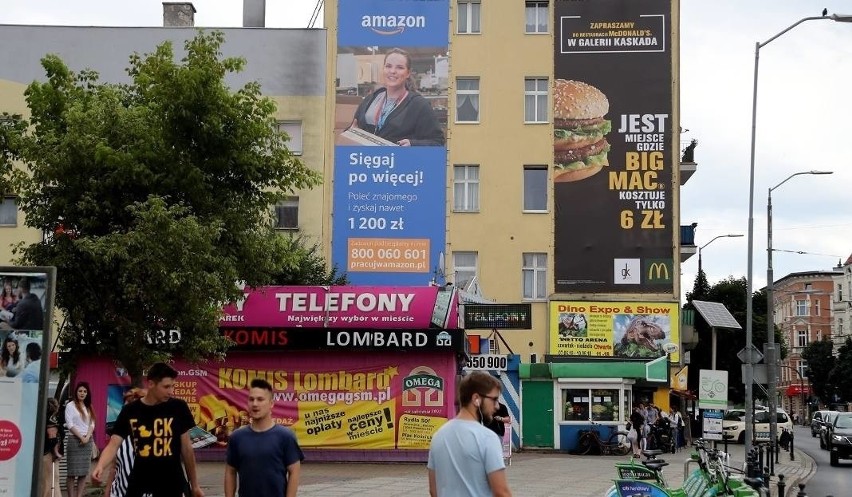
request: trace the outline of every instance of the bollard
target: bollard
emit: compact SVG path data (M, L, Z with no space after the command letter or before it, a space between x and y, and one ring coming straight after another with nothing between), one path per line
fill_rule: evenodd
M807 495L805 492L805 485L804 483L800 483L799 485L798 483L799 488L799 492L797 493L796 497L807 497Z
M795 438L792 432L789 441L789 445L790 461L795 461L794 446L794 442Z
M786 488L785 475L783 474L779 474L778 478L777 487L778 493L777 491L777 496L780 497L784 497L786 494Z

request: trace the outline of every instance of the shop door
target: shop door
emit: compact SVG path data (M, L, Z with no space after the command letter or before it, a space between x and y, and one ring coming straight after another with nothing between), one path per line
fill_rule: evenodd
M523 381L522 386L522 433L523 447L545 447L550 448L554 447L554 387L553 382L537 381Z

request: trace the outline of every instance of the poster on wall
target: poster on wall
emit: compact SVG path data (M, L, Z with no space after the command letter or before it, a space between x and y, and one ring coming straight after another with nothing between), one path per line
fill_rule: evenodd
M679 303L649 302L551 301L550 306L550 355L605 357L652 360L667 355L672 362L679 361Z
M0 364L0 495L36 495L44 436L44 425L45 405L40 399L44 398L47 384L50 321L51 321L55 283L55 268L16 268L2 267L0 271L0 280L3 286L0 302L0 341L2 345L2 360Z
M354 284L426 285L438 267L445 241L446 139L449 63L448 52L449 0L339 0L335 98L334 136L335 140L332 239L332 259Z
M195 449L225 447L233 430L249 423L247 400L249 386L253 378L262 378L272 383L274 405L272 414L276 423L291 427L295 432L302 447L332 449L428 449L432 434L452 416L455 386L454 355L445 353L424 353L397 356L379 353L341 354L289 353L286 363L270 354L230 353L225 362L190 364L177 359L172 365L180 372L175 384L174 396L188 402L197 426L190 433ZM96 415L107 418L115 396L106 392L118 392L131 383L123 369L106 360L93 360L83 363L76 377L90 381L94 393L104 392L103 402L96 402Z
M593 2L555 2L555 81L553 87L554 117L555 287L556 293L672 293L678 272L674 266L673 170L679 157L673 141L671 5L671 0L600 0Z

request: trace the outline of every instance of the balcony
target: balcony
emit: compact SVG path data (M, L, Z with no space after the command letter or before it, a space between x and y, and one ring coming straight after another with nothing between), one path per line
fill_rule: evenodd
M697 171L698 164L695 162L687 162L681 161L679 169L680 171L679 179L680 186L686 185L686 183Z
M697 226L697 222L690 225L680 225L680 256L681 254L680 262L682 263L689 259L693 255L697 253L697 248L695 244L695 229Z

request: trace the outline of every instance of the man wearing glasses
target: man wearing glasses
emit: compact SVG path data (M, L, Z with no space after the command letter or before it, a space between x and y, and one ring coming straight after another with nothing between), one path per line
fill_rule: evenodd
M428 457L429 489L431 497L512 497L507 482L501 442L498 436L487 427L497 409L501 385L499 381L488 373L473 372L461 380L459 387L459 403L461 408L456 417L442 426L433 436Z

